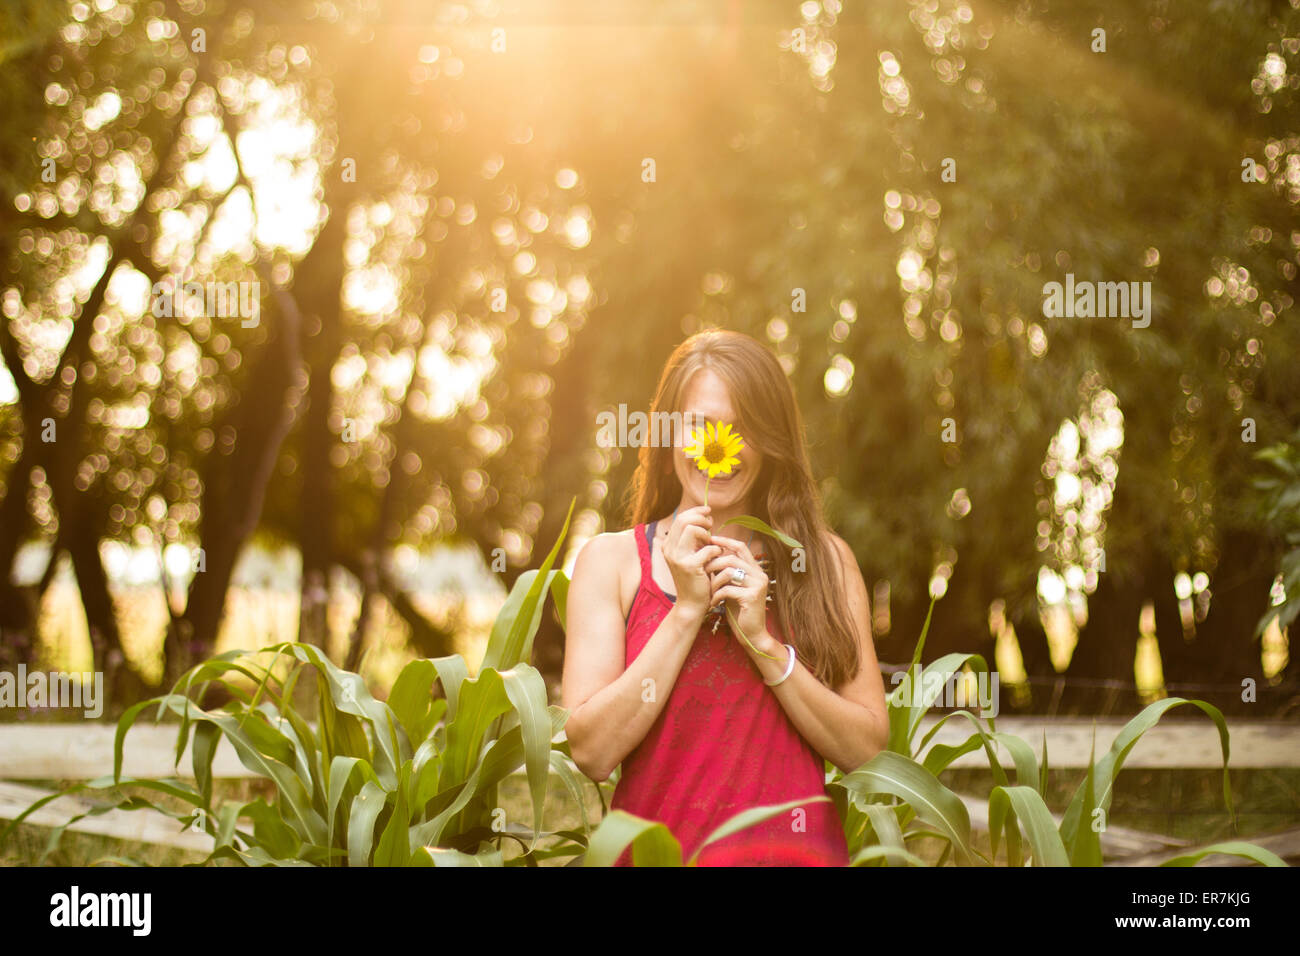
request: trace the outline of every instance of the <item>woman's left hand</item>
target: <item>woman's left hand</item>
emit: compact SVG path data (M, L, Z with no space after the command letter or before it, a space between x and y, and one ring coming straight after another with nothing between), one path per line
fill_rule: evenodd
M745 543L735 539L714 535L710 542L722 547L723 553L705 565L705 570L710 576L712 589L711 606L715 607L725 600L748 640L761 648L760 639L766 632L766 599L770 582ZM734 580L733 570L738 568L745 573L741 583ZM735 638L744 645L744 639L738 633Z

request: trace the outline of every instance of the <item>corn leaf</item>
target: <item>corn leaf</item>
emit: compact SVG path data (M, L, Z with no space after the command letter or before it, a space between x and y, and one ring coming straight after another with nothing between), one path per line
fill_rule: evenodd
M633 862L636 867L682 866L681 845L664 824L639 817L621 810L614 810L606 816L591 837L583 864L588 867L613 866L626 848L631 845Z
M1191 853L1178 856L1161 863L1161 867L1189 867L1195 865L1207 856L1215 854L1231 855L1245 858L1270 867L1285 867L1290 866L1283 859L1265 848L1242 841L1228 841L1203 848Z

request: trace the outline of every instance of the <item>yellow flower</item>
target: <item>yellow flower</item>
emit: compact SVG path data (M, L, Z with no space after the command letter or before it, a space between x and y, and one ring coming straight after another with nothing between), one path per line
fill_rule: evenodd
M716 427L710 422L703 427L692 430L684 452L687 456L696 460L697 467L711 479L719 474L729 475L733 467L740 463L737 453L744 448L744 441L729 423L721 423Z

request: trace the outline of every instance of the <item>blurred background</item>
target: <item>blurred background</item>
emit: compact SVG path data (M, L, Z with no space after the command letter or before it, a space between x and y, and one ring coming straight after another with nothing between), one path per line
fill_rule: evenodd
M645 412L662 362L684 336L711 326L740 329L772 345L794 384L832 525L854 548L871 594L881 663L905 663L936 598L925 656L978 651L1001 673L1004 711L1115 715L1171 693L1266 718L1300 711L1287 628L1300 605L1300 340L1295 320L1300 240L1300 10L1295 0L1066 2L984 0L688 2L337 0L0 0L0 665L105 671L116 712L211 653L297 639L318 644L381 688L410 657L463 653L475 667L497 608L518 575L543 560L576 497L565 560L596 532L620 529L636 449L600 447L597 415L620 408ZM1065 279L1152 283L1150 327L1117 318L1045 318L1043 285ZM186 282L221 283L256 298L257 316L158 303ZM564 632L548 611L533 656L558 698Z

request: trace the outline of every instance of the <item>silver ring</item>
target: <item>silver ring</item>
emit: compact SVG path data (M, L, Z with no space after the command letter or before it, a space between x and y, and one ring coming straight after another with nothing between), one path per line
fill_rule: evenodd
M743 584L746 576L746 571L741 568L731 568L731 574L733 582L737 584Z

